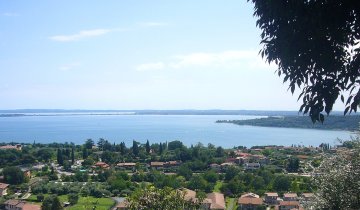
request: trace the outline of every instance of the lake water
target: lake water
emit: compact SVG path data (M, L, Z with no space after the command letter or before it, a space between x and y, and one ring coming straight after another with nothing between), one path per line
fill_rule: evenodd
M307 146L310 145L317 146L323 142L334 144L337 138L345 140L350 138L351 133L346 131L332 131L308 129L276 128L245 126L223 123L214 123L217 120L253 119L260 116L227 115L66 115L64 116L36 116L14 117L0 117L0 142L8 142L13 141L31 143L35 140L38 143L63 142L73 142L77 144L83 144L86 139L91 138L96 141L100 138L104 138L112 142L118 143L124 141L127 146L131 146L133 139L144 143L148 139L151 143L178 140L189 146L200 142L205 145L209 143L227 148L243 145L248 147L256 145L287 145L298 144Z

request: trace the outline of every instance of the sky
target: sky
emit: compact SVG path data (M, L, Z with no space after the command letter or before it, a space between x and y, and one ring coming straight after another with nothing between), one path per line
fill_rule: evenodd
M229 0L225 1L213 0L181 0L176 1L160 0L137 0L131 1L109 0L105 1L85 0L40 1L16 0L9 1L1 0L0 13L0 109L120 109L203 109L264 110L298 110L297 94L292 95L287 86L275 73L276 66L266 64L258 54L260 48L260 29L256 28L256 20L253 16L253 5L244 0ZM343 104L336 104L335 109L343 109Z

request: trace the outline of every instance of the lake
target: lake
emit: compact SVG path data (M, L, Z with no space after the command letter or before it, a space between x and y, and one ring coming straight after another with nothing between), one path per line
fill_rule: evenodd
M235 146L275 145L287 145L298 144L307 146L310 145L317 146L323 142L332 144L337 143L337 138L345 140L350 138L351 133L347 131L335 131L308 129L277 128L246 126L242 126L224 123L215 123L216 120L225 120L250 119L259 118L259 116L233 115L58 115L54 116L35 116L13 117L0 117L0 142L7 142L14 141L18 142L31 143L35 141L39 143L62 142L73 142L76 144L83 144L86 139L91 138L96 141L100 138L104 138L112 142L118 143L124 141L128 147L132 145L132 140L136 140L144 144L147 139L152 143L179 140L188 146L200 142L205 145L209 143L227 148Z

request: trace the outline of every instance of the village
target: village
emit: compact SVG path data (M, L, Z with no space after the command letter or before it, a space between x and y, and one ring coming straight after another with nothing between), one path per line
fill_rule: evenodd
M169 187L179 190L183 193L185 200L192 201L201 198L201 209L208 209L304 209L311 204L316 187L311 185L311 177L317 174L316 168L320 165L322 157L338 153L345 153L350 150L342 145L332 148L327 144L323 144L318 147L293 146L259 146L248 149L244 147L225 149L212 145L204 146L200 144L188 148L179 141L175 141L157 144L141 144L134 141L133 146L128 149L123 143L114 146L102 138L96 146L93 141L88 140L84 145L63 144L46 145L36 144L25 145L17 144L0 146L0 153L12 153L22 156L22 154L37 154L32 163L11 165L14 160L2 161L8 164L1 169L0 185L1 205L7 210L40 210L45 198L52 194L59 196L62 206L68 209L76 208L84 209L92 207L98 209L128 209L127 197L131 197L133 191L146 185L152 185L158 188ZM17 182L13 180L16 175L7 172L9 167L21 170L23 180ZM106 205L100 206L99 199L103 199ZM78 202L88 197L88 203ZM69 192L75 199L69 198Z

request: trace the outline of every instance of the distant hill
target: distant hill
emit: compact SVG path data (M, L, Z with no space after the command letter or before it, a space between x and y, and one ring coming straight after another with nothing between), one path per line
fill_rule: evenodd
M238 125L263 126L261 127L273 127L296 128L316 129L339 130L343 130L354 131L359 129L360 115L341 116L343 115L332 115L325 118L325 122L322 124L318 122L313 124L309 116L281 116L275 117L275 116L263 118L256 119L240 120L221 120L215 121L218 123L232 123Z

